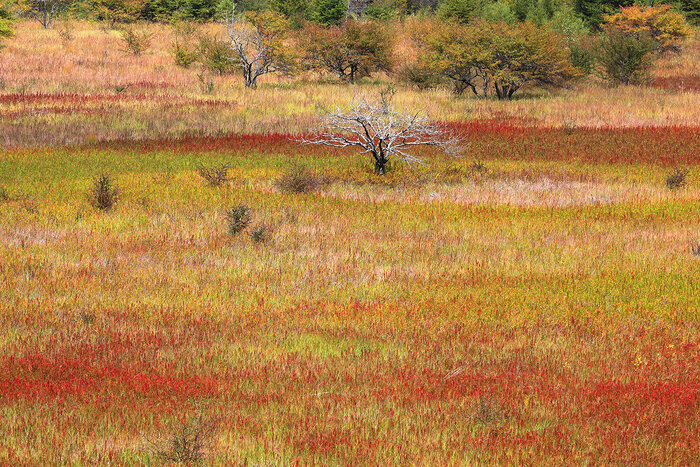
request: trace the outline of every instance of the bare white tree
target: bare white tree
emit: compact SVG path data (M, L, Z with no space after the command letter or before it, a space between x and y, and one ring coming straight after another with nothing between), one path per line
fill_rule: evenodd
M43 28L47 29L51 27L54 17L71 2L69 0L29 0L24 4L24 8L27 14L39 21Z
M408 152L415 146L433 146L439 148L449 154L455 154L459 151L458 138L444 126L430 121L420 111L413 114L400 113L392 108L390 103L394 90L386 90L381 93L379 98L372 100L364 96L355 98L348 112L338 110L328 113L323 119L325 133L309 138L304 137L299 140L306 144L316 144L341 148L350 147L359 147L374 158L374 174L383 175L386 171L386 165L391 157L396 157L411 166L415 163L421 164L425 160Z
M257 87L257 78L263 75L276 72L289 73L293 67L291 60L284 54L284 47L282 42L285 31L285 26L279 17L270 12L252 15L250 23L241 21L235 10L235 5L233 2L230 10L225 13L222 20L226 28L230 41L230 47L234 54L233 62L242 70L245 87L252 88Z

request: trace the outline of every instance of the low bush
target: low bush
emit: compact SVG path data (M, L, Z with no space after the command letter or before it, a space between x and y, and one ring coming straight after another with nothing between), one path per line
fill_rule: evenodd
M271 227L265 224L260 224L250 233L250 237L253 242L258 243L264 243L268 241L270 237L272 231Z
M675 168L674 171L667 175L665 181L666 186L670 190L675 190L684 187L687 183L688 169Z
M176 41L171 48L171 52L173 56L174 61L176 65L185 68L189 68L192 64L198 60L199 56L197 51L180 42Z
M121 29L121 33L123 44L123 50L128 53L132 53L134 55L139 56L149 48L151 44L152 34L145 32L139 32L134 28L130 26L127 26Z
M275 184L280 191L292 193L306 193L311 192L319 188L322 183L321 179L302 165L294 165L279 178Z
M235 58L227 42L210 36L201 36L198 47L199 59L202 65L209 71L216 74L221 75L232 73L237 70Z
M656 45L646 36L637 36L625 34L615 30L609 30L606 35L600 42L598 47L597 60L603 77L613 84L639 84L648 80L649 72L655 58L654 50Z
M109 211L115 205L119 198L119 192L112 179L109 174L103 174L94 179L90 192L88 194L88 199L91 205L97 209L104 211Z
M198 174L211 186L217 187L222 185L230 180L228 174L229 167L226 163L218 166L212 166L208 167L200 164L197 168Z
M231 235L235 235L245 230L252 220L251 211L249 207L245 205L239 205L229 209L226 213L226 217L228 226L228 230Z
M214 420L205 419L201 413L194 417L180 424L174 428L170 436L160 442L152 443L154 453L159 460L170 463L177 463L190 464L200 462L204 460L213 448L213 439L217 428L217 424Z

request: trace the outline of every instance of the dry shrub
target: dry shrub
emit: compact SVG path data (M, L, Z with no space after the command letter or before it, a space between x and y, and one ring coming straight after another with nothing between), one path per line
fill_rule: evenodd
M676 168L674 171L667 175L665 182L666 185L669 190L674 190L682 188L687 184L687 177L689 173L687 169Z
M71 42L75 37L73 24L66 22L60 25L57 29L58 35L65 45Z
M698 241L693 244L691 244L691 253L693 256L697 256L700 257L700 241Z
M250 237L253 242L258 243L264 243L269 240L272 233L272 228L268 225L264 224L260 224L250 233Z
M239 205L229 209L226 213L226 217L228 226L228 230L231 235L235 235L246 229L252 220L251 209L245 205Z
M173 428L172 433L163 440L157 442L151 443L153 451L156 457L164 462L181 463L189 464L202 461L210 454L213 449L213 441L218 425L215 420L205 418L200 412L197 415Z
M211 186L217 187L223 185L231 179L228 175L229 166L228 164L224 164L217 166L205 166L199 163L197 170L200 176Z
M505 420L506 418L502 408L487 398L480 398L480 399L473 412L470 418L474 422L484 424L499 423Z
M5 187L0 186L0 203L4 202L8 202L12 200L12 198Z
M112 179L109 174L103 174L94 179L90 192L88 194L89 203L96 208L103 211L109 211L119 199L119 192Z
M304 166L295 164L278 179L275 184L280 191L291 193L308 193L316 190L322 185L323 180Z

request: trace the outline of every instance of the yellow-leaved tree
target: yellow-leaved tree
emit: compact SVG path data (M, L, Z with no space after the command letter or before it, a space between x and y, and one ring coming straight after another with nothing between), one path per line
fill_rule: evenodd
M692 30L682 14L672 9L671 5L663 4L654 6L645 6L635 5L621 8L617 13L610 15L604 15L606 29L615 29L621 33L637 36L647 36L655 42L660 51L678 50L681 43L687 36L691 34Z
M509 99L525 85L560 87L581 73L571 64L567 47L559 34L531 23L508 24L503 22L493 22L474 20L466 25L458 24L440 25L423 31L420 49L421 66L451 81L459 95L468 88L478 97L486 97L492 92L500 99Z

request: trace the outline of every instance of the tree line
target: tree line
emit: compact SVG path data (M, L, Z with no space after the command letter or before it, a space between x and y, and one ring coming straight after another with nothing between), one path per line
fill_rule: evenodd
M175 64L186 68L197 62L214 74L241 73L246 87L255 88L259 77L271 73L293 74L301 70L312 70L333 75L340 81L351 83L378 72L393 74L400 80L421 88L450 85L456 94L467 92L481 98L493 96L499 99L509 99L525 86L559 87L595 71L615 83L633 84L644 81L655 58L664 53L678 51L682 40L693 31L684 15L669 4L621 7L604 15L596 33L574 12L572 5L551 0L512 0L508 3L489 3L485 0L444 0L436 5L436 14L413 16L410 21L384 21L373 17L348 18L347 5L334 9L333 4L341 5L340 0L312 0L325 7L316 15L301 7L306 0L269 0L269 8L245 10L230 0L218 0L215 16L225 27L226 37L200 34L195 23L181 20L173 21L177 37L171 48ZM94 18L120 28L127 49L138 56L148 48L149 34L138 32L131 24L142 15L148 0L86 0ZM71 0L21 0L0 7L0 38L12 36L13 4L25 17L33 17L47 28ZM409 29L411 56L397 60L397 28ZM365 6L369 11L379 0Z
M515 22L530 22L540 25L550 22L581 22L590 30L599 30L605 22L605 16L615 13L619 8L636 5L651 7L661 3L654 0L528 0L0 0L0 11L13 11L20 14L41 16L42 23L49 27L52 20L59 14L82 19L94 19L116 23L124 23L140 21L180 21L184 20L205 21L217 20L234 6L239 13L270 11L278 13L289 19L294 27L300 27L306 20L325 25L337 25L346 19L368 18L381 20L401 18L410 15L436 15L465 23L474 18L496 21ZM684 15L691 24L697 24L700 20L700 0L671 0L673 8Z

